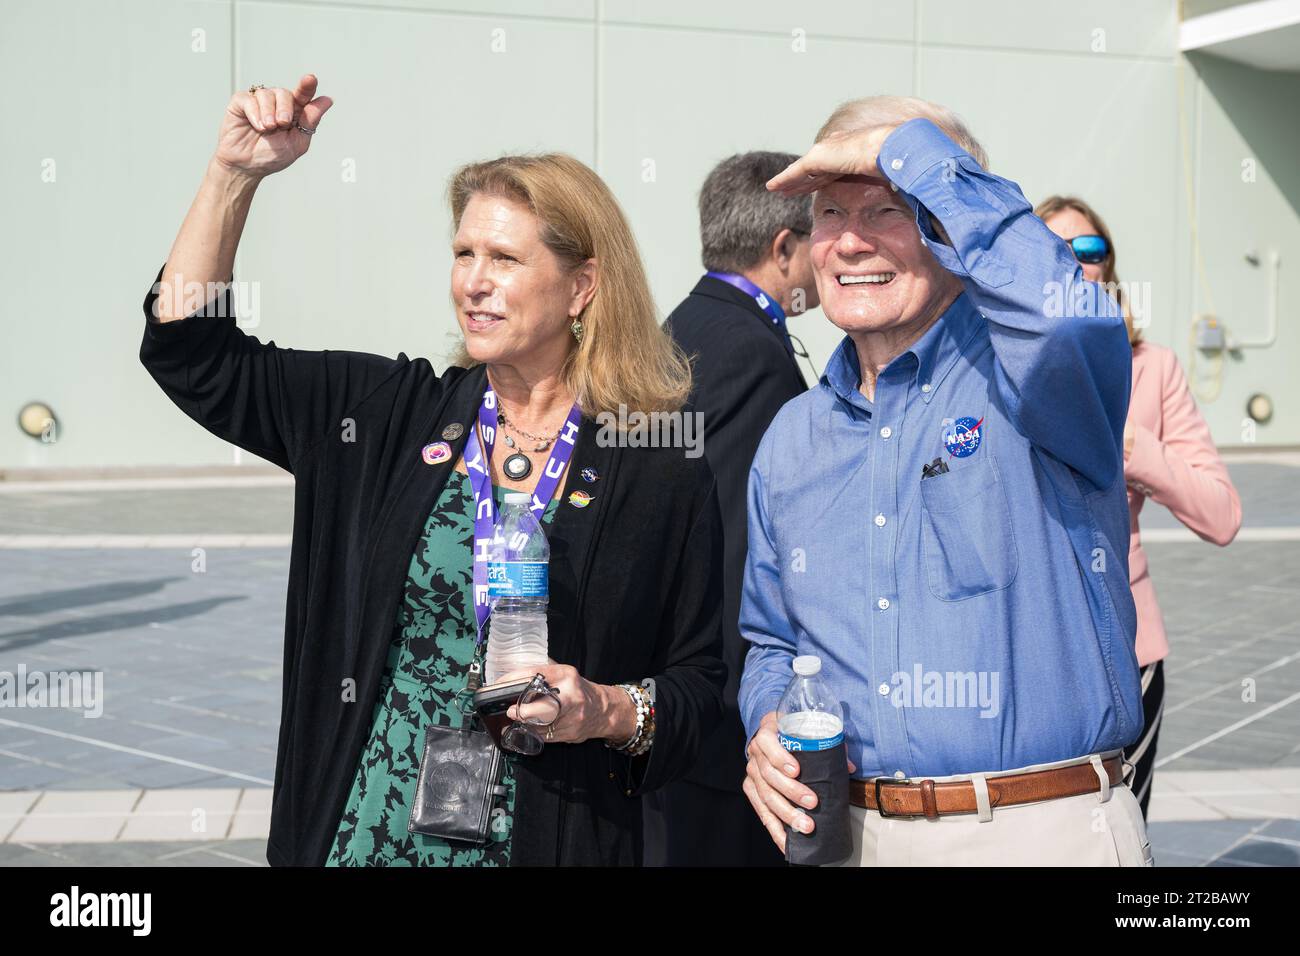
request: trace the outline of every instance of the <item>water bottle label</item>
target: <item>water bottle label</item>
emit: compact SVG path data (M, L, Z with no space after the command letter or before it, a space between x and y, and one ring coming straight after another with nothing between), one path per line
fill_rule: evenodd
M832 737L815 739L792 737L782 733L778 734L779 742L789 752L829 750L839 745L843 740L843 732Z
M494 598L509 597L520 597L531 598L548 596L548 562L490 562L487 568L489 596Z

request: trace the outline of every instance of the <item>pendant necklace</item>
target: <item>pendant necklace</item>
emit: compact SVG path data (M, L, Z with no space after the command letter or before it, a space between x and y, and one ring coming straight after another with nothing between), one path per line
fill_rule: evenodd
M518 481L528 477L534 467L531 461L521 450L516 450L513 454L509 455L503 464L504 473L512 480ZM536 436L518 428L509 421L503 410L499 405L497 412L498 423L513 432L535 443L534 452L544 452L558 436L559 432L552 436ZM508 447L518 449L518 445L510 435L506 435L504 439Z

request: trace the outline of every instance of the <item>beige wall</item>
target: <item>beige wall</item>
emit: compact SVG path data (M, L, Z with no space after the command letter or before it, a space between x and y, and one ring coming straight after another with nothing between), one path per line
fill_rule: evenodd
M868 0L816 3L580 0L475 2L323 0L9 0L0 7L0 80L6 90L5 148L0 151L1 258L5 281L0 389L0 467L230 463L235 450L204 433L167 402L138 363L142 299L194 194L230 92L253 82L287 86L311 70L336 102L306 158L262 186L245 234L236 278L257 284L261 307L253 334L292 346L445 356L454 327L447 302L448 224L443 195L448 174L460 162L515 150L564 150L595 166L615 190L634 224L663 315L688 291L700 272L695 196L704 174L723 155L755 147L801 151L838 101L871 93L913 93L946 103L965 115L988 148L996 171L1020 182L1032 201L1052 191L1078 192L1102 210L1115 234L1124 279L1151 282L1154 313L1149 335L1186 353L1195 276L1180 142L1176 6L1172 1ZM1194 196L1214 303L1232 329L1251 335L1261 325L1258 284L1240 261L1243 243L1282 248L1284 303L1296 299L1285 265L1299 261L1295 184L1272 178L1296 142L1270 119L1280 89L1295 103L1296 88L1210 64L1208 83L1189 69L1183 80ZM1269 390L1279 411L1261 442L1300 443L1300 393L1287 369L1298 355L1293 337L1280 335L1278 345L1225 364L1221 396L1205 406L1220 442L1238 443L1244 394ZM23 401L51 403L62 425L56 445L28 439L11 423ZM817 312L792 321L820 369L839 335ZM1235 172L1246 153L1257 154L1265 172L1246 190Z

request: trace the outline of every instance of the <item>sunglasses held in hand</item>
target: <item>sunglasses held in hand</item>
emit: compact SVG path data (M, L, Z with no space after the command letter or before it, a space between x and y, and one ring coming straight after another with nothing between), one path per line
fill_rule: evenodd
M527 756L539 755L545 745L541 731L547 731L559 716L561 709L558 690L550 686L541 674L536 674L532 679L484 687L473 694L473 706L500 747ZM506 715L512 704L520 715L528 708L528 716L512 721Z

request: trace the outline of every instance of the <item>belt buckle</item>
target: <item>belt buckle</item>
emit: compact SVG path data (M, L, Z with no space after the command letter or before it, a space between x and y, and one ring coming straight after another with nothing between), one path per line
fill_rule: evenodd
M903 785L912 784L912 778L901 778L885 776L880 776L873 779L875 797L877 805L877 810L881 817L912 817L916 815L901 813L895 814L886 812L881 797L881 788L882 784L888 785L892 784Z

